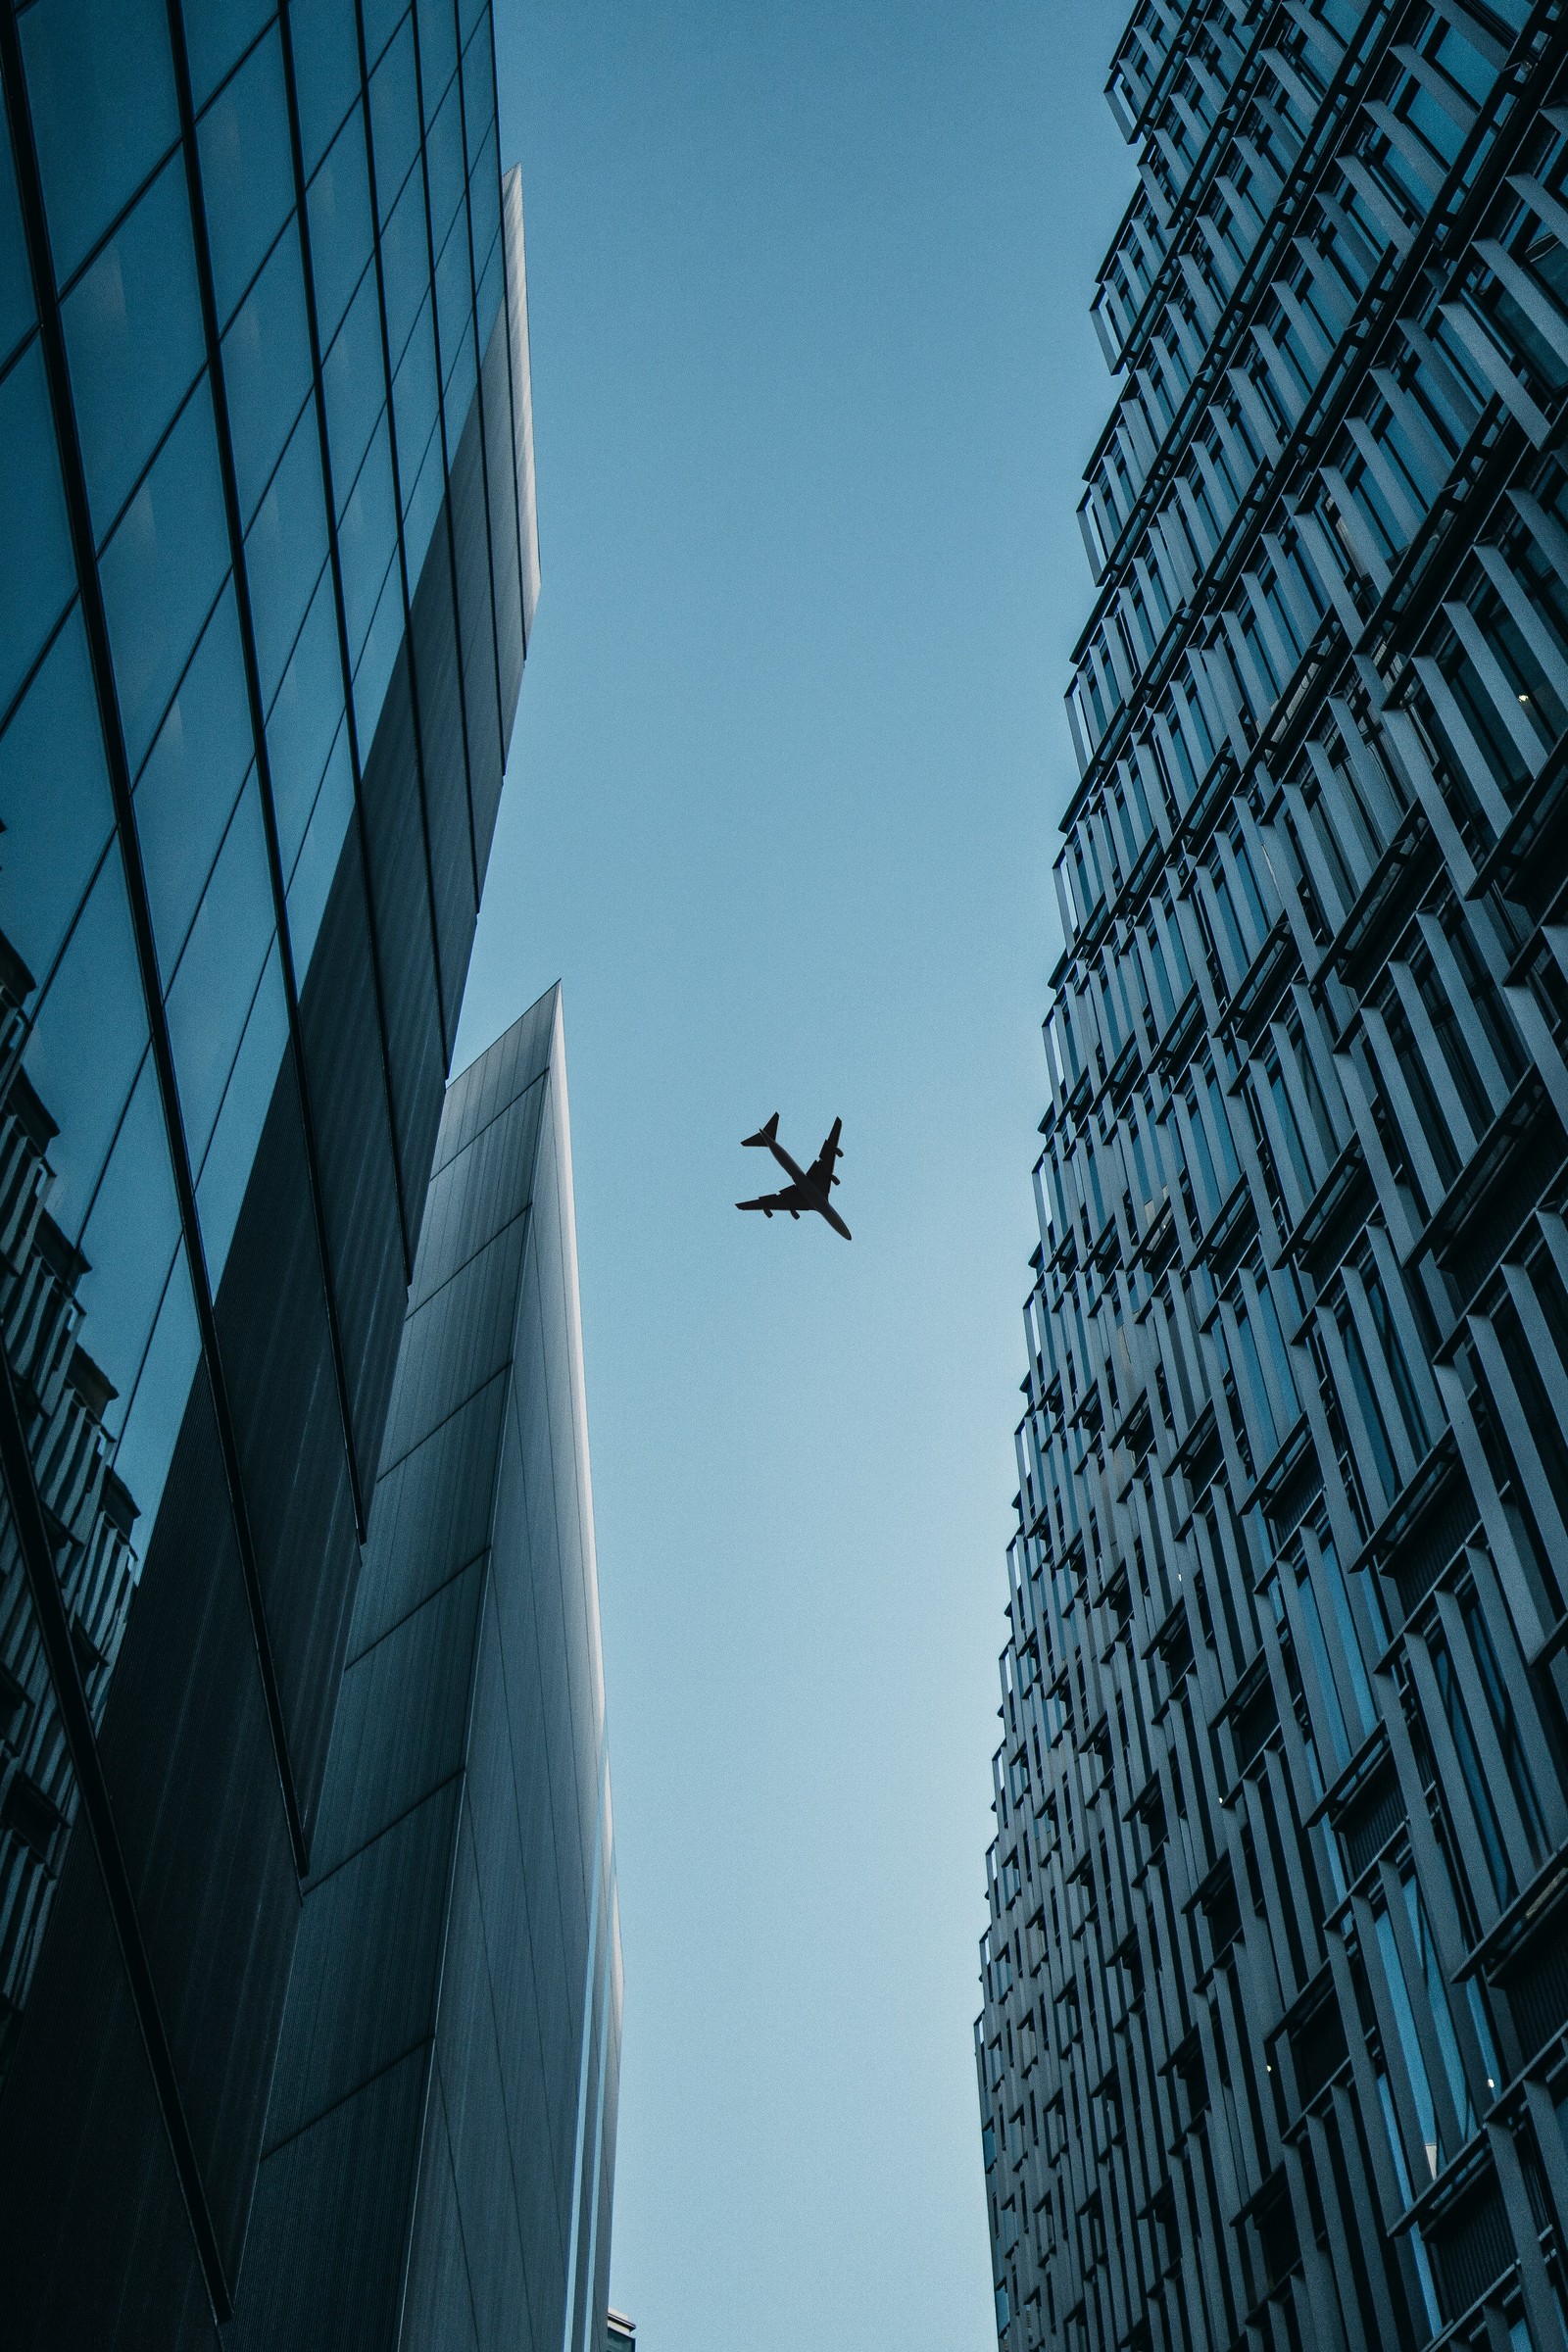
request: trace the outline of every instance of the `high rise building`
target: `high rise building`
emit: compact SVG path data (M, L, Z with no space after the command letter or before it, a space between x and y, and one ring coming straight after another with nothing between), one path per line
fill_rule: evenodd
M620 1958L577 1290L569 1127L559 990L553 990L451 1086L442 1119L307 1886L234 2319L222 2339L247 2352L305 2352L346 2343L405 2352L507 2352L528 2343L601 2352L606 2329L620 2023Z
M326 1781L334 1720L397 1649L393 1623L366 1621L384 1552L371 1511L442 1101L538 583L520 194L499 164L493 24L482 0L35 0L0 11L0 2336L19 2348L179 2346L325 2340L270 2315L257 2264L304 2266L336 2191L319 2165L308 2212L283 2144L318 2150L318 2068L349 2095L358 2042L305 2053L296 2013L339 1887L362 1886L345 1821L373 1834L389 1787ZM555 2198L567 2352L602 2324L601 2163L612 2142L615 2015L606 1812L596 1833L597 1654L582 1628L581 1543L561 1521L559 1567L572 1648L543 1662L549 1789L517 1748L518 1837L558 1872L557 1946L534 1951L544 2100L514 2184L519 2241ZM408 2279L446 2260L450 2342L463 2341L454 2232L496 2167L495 2099L526 2098L527 2046L512 2039L479 2088L470 2023L481 1989L464 1869L477 1869L484 1902L536 1900L511 1884L493 1750L454 1756L429 1866L451 1888L401 1883L401 1917L457 1969L415 2030L415 1948L385 1956L426 2082ZM406 1690L413 1719L451 1743L436 1686L469 1690L468 1739L500 1740L487 1642L511 1587L493 1560L465 1586L485 1608ZM474 2341L492 2344L510 2294L504 2230L469 2269ZM572 1427L570 1347L535 1398L532 1432ZM591 2158L550 2135L585 2082ZM476 1302L473 1345L516 1321L502 1288ZM408 2135L384 2143L385 2180L415 2179ZM436 1747L397 1760L412 1805ZM495 2004L517 1988L502 1957L487 1979ZM551 1211L568 1271L569 1209ZM552 2304L545 2256L528 2289Z
M1113 58L1109 97L1138 157L1138 186L1101 273L1094 315L1118 384L1080 513L1097 590L1066 699L1079 760L1057 869L1065 946L1054 978L1019 1468L977 2051L1001 2344L1162 2351L1560 2346L1568 2320L1568 13L1558 0L1139 0Z

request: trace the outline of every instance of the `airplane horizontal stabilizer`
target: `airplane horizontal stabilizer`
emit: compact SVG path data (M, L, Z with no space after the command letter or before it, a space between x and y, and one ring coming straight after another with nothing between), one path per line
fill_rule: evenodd
M779 1115L776 1111L760 1131L743 1139L744 1147L770 1148L776 1138Z

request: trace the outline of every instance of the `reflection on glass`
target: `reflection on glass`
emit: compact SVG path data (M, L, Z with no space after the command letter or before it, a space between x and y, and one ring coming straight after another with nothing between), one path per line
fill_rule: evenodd
M344 125L308 190L307 209L310 227L318 331L323 352L329 346L371 259L373 240L367 159L361 116L357 108Z
M373 270L368 266L323 366L334 491L340 514L348 502L363 458L385 403L380 335L380 317Z
M259 796L253 782L241 795L167 998L167 1016L178 1083L186 1141L193 1167L201 1167L272 933L270 886Z
M284 874L288 876L310 817L329 748L343 714L343 675L333 589L329 574L323 568L266 724L273 800Z
M27 563L0 563L0 711L9 706L74 589L74 572L42 358L35 340L0 384L0 448L26 453L26 464L9 464L0 469L0 548L27 550Z
M428 291L428 258L426 250L426 217L421 174L411 172L382 233L382 272L386 301L388 345L395 369L406 345L413 321ZM386 190L380 188L381 202L386 203Z
M308 174L331 143L351 106L356 106L360 95L357 32L353 13L342 7L341 0L291 0L289 15L305 168Z
M127 754L133 771L138 766L155 735L228 569L228 542L211 403L204 380L190 398L108 545L100 566Z
M84 1302L89 1263L51 1213L59 1127L24 1072L14 1064L0 1119L0 1318L40 1494L55 1540L55 1563L84 1692L95 1722L102 1716L138 1573L132 1533L141 1507L115 1459L110 1421L119 1392L97 1353L97 1322ZM0 2073L5 2067L29 1985L75 1808L76 1791L10 1511L0 1494ZM24 1006L0 980L5 1026L15 1034Z
M0 134L0 363L8 358L34 320L34 308L9 139Z
M125 203L178 137L178 124L165 0L42 0L20 17L29 104L36 140L55 269L62 282L70 278ZM133 107L124 102L129 89L137 94Z
M301 254L291 220L223 338L223 368L242 521L248 526L310 393L310 354Z
M112 834L113 811L79 609L71 612L0 742L0 929L28 969L27 989L45 985Z
M247 535L246 558L264 704L269 704L283 673L308 604L326 564L328 551L319 445L313 409L301 416Z
M96 538L101 542L203 366L204 344L185 177L180 159L172 158L63 304L73 393Z
M135 789L136 824L161 970L166 986L174 971L218 856L252 754L250 714L232 585L223 593L172 704Z
M210 1143L197 1177L197 1201L209 1281L216 1292L220 1283L287 1042L287 1021L278 950L273 940L252 1003Z
M274 14L273 0L181 0L194 103L200 109L260 29Z
M353 780L346 726L341 724L287 889L287 917L297 982L302 986L309 968L343 844L354 810Z
M384 220L416 160L420 128L415 71L415 53L412 22L406 17L371 74L369 89L372 138L377 178L377 191Z
M351 659L358 662L389 563L397 551L397 510L384 407L358 476L344 507L339 531L345 605Z
M213 104L198 129L203 189L220 326L226 324L293 206L293 181L279 38L274 31L258 45Z

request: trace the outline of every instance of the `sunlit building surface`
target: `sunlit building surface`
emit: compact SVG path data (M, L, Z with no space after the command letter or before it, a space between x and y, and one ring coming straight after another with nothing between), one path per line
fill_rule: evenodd
M518 2343L518 2275L537 2340L579 2352L602 2331L619 1996L587 1505L561 1436L580 1430L573 1252L554 1007L527 1032L543 1124L505 1178L555 1184L546 1220L511 1212L522 1259L476 1253L470 1327L441 1354L430 1305L410 1320L407 1349L459 1393L486 1346L543 1313L551 1358L527 1406L468 1465L496 1501L494 1559L478 1541L433 1598L438 1528L419 1553L385 1496L413 1480L428 1396L392 1387L418 1252L445 1086L538 583L520 191L499 163L493 24L480 0L38 0L0 12L0 2341L19 2348L346 2344L327 2288L360 2260L356 2343ZM395 1947L352 1849L431 1792L438 1754L446 1773L420 1878L399 1877ZM368 2185L357 2068L372 2046L423 2086L398 2128L379 2116L377 2252L342 2197ZM406 1748L333 1770L361 1692L395 1660ZM328 1994L300 2022L322 1951L365 1986L373 1961L407 1998L392 2026L367 1990L331 2041ZM527 1573L565 1615L523 1657L505 1616ZM558 1513L502 1531L516 1447L536 1514L546 1424ZM396 1573L410 1624L445 1638L403 1657L384 1580ZM537 1695L495 1703L495 1647ZM514 1936L533 1951L533 2027L511 1964ZM523 1916L549 1853L555 1922ZM269 2293L284 2276L315 2286L311 2313ZM476 1958L473 1899L505 1949ZM463 1154L434 1180L449 1216Z
M977 2046L1000 2343L1174 2352L1450 2345L1557 2352L1568 2323L1568 16L1554 0L1140 0L1113 59L1109 96L1138 157L1139 185L1102 272L1094 310L1117 387L1080 514L1097 589L1067 700L1080 767L1056 870L1066 945L1053 983L1032 1296Z
M606 2341L621 2005L620 1953L578 1303L569 1128L559 989L551 992L452 1084L442 1120L313 1852L234 2321L222 2340L247 2352L311 2352L340 2343L423 2352L602 2351Z

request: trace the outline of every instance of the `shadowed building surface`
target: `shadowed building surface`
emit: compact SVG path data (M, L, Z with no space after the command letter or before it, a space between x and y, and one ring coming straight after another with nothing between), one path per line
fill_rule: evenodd
M1080 511L1098 592L1067 700L1081 768L1057 866L1066 947L1054 976L1003 1700L978 2053L1000 2342L1107 2352L1558 2346L1568 2315L1568 15L1520 0L1139 0L1113 59L1109 96L1140 157L1140 185L1102 271L1095 315L1119 386Z

